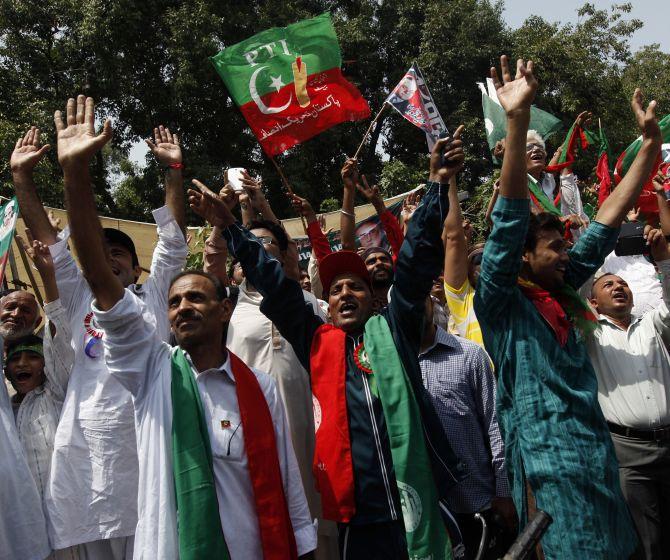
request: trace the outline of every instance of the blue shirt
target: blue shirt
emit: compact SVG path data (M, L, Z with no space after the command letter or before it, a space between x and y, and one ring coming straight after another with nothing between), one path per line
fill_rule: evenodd
M510 497L510 490L504 463L504 449L495 410L496 384L488 355L479 345L463 338L453 336L438 326L433 344L419 356L423 381L452 448L469 472L469 476L451 491L447 497L448 504L452 510L458 513L474 513L486 508L495 497Z

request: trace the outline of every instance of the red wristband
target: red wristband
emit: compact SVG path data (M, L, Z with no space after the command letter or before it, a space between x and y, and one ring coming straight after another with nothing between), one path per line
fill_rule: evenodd
M174 169L182 169L184 168L184 164L182 163L172 163L168 164L168 167Z

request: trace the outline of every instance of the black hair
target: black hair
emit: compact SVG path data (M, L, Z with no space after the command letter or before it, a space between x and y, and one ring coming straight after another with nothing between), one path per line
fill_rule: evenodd
M201 270L184 270L176 275L172 280L169 287L168 292L170 291L175 282L184 277L194 275L203 277L209 280L214 286L218 301L222 301L228 297L227 291L218 278L212 274Z
M541 232L550 231L557 231L562 237L564 234L564 225L556 215L547 212L543 212L538 214L530 214L530 218L524 246L524 250L529 251L533 251L536 247L538 238Z
M9 341L10 340L5 341L5 355L9 355L13 349L20 345L36 345L43 346L43 339L37 335L31 333L17 339Z
M246 228L250 230L257 229L266 229L270 231L277 241L279 249L283 252L287 251L289 242L288 237L283 227L276 223L269 220L252 220Z

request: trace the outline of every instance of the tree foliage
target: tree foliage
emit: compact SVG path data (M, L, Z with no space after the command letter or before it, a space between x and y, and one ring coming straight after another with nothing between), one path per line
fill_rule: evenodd
M508 29L502 18L503 4L480 0L342 0L272 0L240 2L217 0L117 0L111 3L100 0L0 0L0 185L3 196L12 192L7 160L17 136L33 123L41 127L46 137L54 139L53 111L64 106L66 98L81 92L94 97L99 104L99 114L113 117L116 137L94 163L93 178L101 214L144 221L162 200L161 172L149 155L145 167L128 161L130 146L149 136L154 125L162 123L180 132L186 156L187 175L218 185L227 166L243 166L264 177L269 200L280 216L292 215L275 170L260 149L207 57L266 28L285 25L330 9L340 41L345 75L360 88L375 115L389 92L413 61L418 62L449 129L466 123L467 168L461 179L464 187L474 191L493 174L485 139L477 81L482 81L501 53L535 59L542 90L536 104L560 117L568 128L578 111L589 109L601 118L614 152L621 149L636 135L627 102L634 87L639 84L658 98L661 114L668 111L670 56L652 45L632 55L627 41L642 23L628 19L630 4L603 11L585 3L576 25L557 25L531 15L519 29ZM346 155L354 153L369 122L341 124L278 158L297 193L308 196L316 207L331 208L341 195L339 171ZM362 154L362 169L390 195L412 188L427 175L426 137L396 114L388 110ZM52 149L49 160L39 167L37 180L45 204L62 205L62 177ZM586 177L595 160L585 159L576 170Z

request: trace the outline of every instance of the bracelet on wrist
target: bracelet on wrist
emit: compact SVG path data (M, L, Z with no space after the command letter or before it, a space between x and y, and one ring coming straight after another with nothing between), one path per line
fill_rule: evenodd
M355 213L347 211L343 209L340 209L340 212L344 215L351 217L351 218L355 218Z
M184 164L180 162L175 162L167 165L167 168L172 169L182 169L184 168Z

